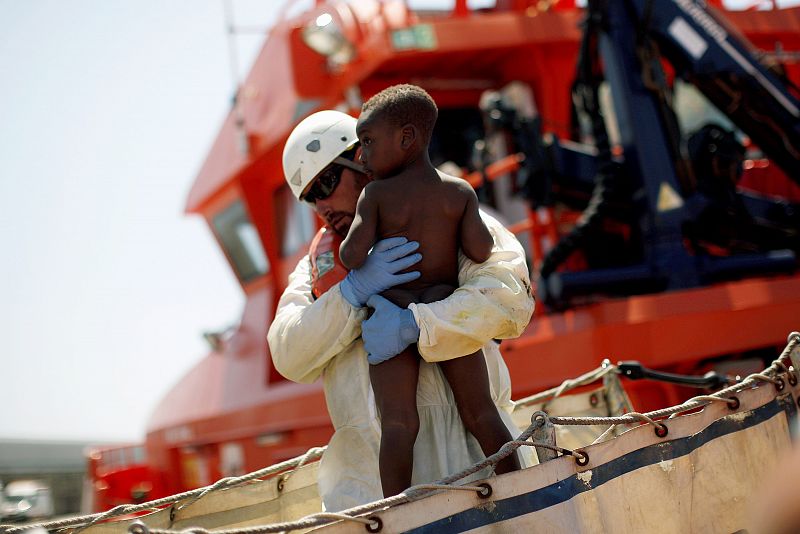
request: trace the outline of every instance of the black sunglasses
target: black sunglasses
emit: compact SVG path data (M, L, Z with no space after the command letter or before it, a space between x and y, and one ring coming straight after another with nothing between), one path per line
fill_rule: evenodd
M363 167L354 161L356 151L358 143L340 156L334 159L332 163L321 172L306 192L301 198L301 200L314 204L319 200L323 200L329 197L335 190L341 179L342 173L345 167L349 168L357 172L364 173Z
M340 165L335 164L328 167L321 172L301 200L314 204L319 200L323 200L329 197L334 191L339 184L344 167Z

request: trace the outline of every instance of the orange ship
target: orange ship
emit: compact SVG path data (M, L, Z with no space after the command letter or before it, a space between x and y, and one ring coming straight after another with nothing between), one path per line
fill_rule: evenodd
M428 90L441 109L431 160L464 172L485 204L499 213L527 248L537 287L537 312L522 337L501 344L517 398L540 391L598 365L602 359L637 360L656 370L687 374L746 374L774 358L800 314L800 275L796 274L800 199L800 118L795 116L800 78L800 8L727 11L716 1L707 10L689 0L649 4L635 1L590 2L587 9L568 1L498 0L492 8L472 9L465 0L456 0L450 11L415 11L404 1L319 1L305 11L290 1L264 44L188 196L187 212L203 215L241 283L247 301L238 327L209 337L213 349L166 394L149 421L145 444L91 451L89 468L97 511L177 493L291 458L328 441L333 432L320 386L287 382L272 366L265 335L289 273L304 255L320 223L309 207L295 200L284 181L280 155L289 132L304 117L317 110L335 108L357 115L363 101L392 83L414 83ZM664 382L626 382L634 406L642 411L682 401L696 390ZM747 76L708 65L721 31L744 45L729 54L761 60ZM715 115L703 92L731 119L720 126L687 131L686 120ZM725 163L744 171L729 183L718 178ZM593 112L586 95L599 96Z

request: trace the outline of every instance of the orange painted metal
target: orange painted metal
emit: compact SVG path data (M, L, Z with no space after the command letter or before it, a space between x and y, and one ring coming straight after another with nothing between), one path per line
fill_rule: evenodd
M513 154L504 157L486 166L483 172L475 171L463 177L473 188L479 187L485 181L493 181L511 172L518 170L525 158L523 154Z
M359 101L394 83L407 82L423 85L442 108L476 108L482 92L518 80L531 86L545 131L560 137L569 135L570 93L583 13L570 1L499 0L495 9L476 12L459 0L451 13L437 14L411 11L403 1L362 1L353 3L317 1L310 10L288 19L288 4L239 91L237 108L226 118L188 196L186 211L201 214L213 229L213 217L236 200L243 201L271 267L266 274L241 285L247 299L240 324L178 382L159 403L148 424L146 443L147 461L110 471L90 462L98 511L133 498L137 488L147 488L151 499L212 482L215 478L258 469L326 443L332 433L320 384L297 384L286 381L272 368L265 335L287 278L308 245L284 256L286 197L281 162L282 146L295 123L314 110L338 107L356 114ZM603 358L639 360L651 367L682 372L704 372L726 357L746 364L747 356L785 345L785 337L800 316L800 275L742 280L694 289L616 299L599 299L562 312L545 311L541 306L523 336L500 345L512 375L515 398L537 392L597 366ZM763 50L800 51L800 8L725 14L732 23ZM303 43L300 30L322 13L329 13L356 50L352 62L333 66ZM548 211L546 220L537 221L535 213L515 226L516 231L531 230L536 261L544 255L544 238L552 243L580 214ZM646 410L681 401L689 393L679 388L644 382L628 384L637 409ZM520 160L515 155L487 169L494 177L513 170ZM397 46L398 32L428 38L406 48ZM758 188L760 166L753 164L752 185ZM785 67L796 82L800 79L796 63Z
M147 460L143 445L123 445L114 447L95 448L87 453L87 478L92 482L93 496L93 505L96 510L106 510L122 504L144 502L154 495L164 494L164 490L159 484L160 477Z

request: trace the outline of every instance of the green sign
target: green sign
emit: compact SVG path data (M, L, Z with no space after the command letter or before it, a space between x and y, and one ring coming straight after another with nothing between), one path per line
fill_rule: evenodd
M421 24L392 32L392 45L395 50L407 50L416 49L431 50L437 48L437 40L432 25L428 24Z

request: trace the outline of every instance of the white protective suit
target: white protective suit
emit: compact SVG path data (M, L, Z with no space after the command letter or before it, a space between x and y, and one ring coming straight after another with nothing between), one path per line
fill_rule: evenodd
M417 395L420 427L414 450L412 484L431 482L461 470L485 458L477 442L461 423L451 391L438 366L432 363L470 354L482 347L485 354L493 398L513 437L519 434L509 415L512 409L510 376L494 339L512 338L520 335L530 320L534 305L523 249L515 237L493 218L482 212L482 216L493 236L495 243L491 257L483 264L476 264L459 254L459 288L445 300L429 304L410 305L420 329L418 349L425 361L421 362ZM360 335L360 324L367 314L367 308L355 308L343 298L338 283L315 301L312 297L310 262L307 255L297 265L282 296L268 334L268 340L275 368L290 380L307 383L323 378L326 401L335 432L321 461L318 486L326 511L338 511L382 498L378 459L380 436L380 425L370 384L367 357ZM474 480L490 475L486 470L464 480ZM530 465L528 451L521 451L523 465Z

